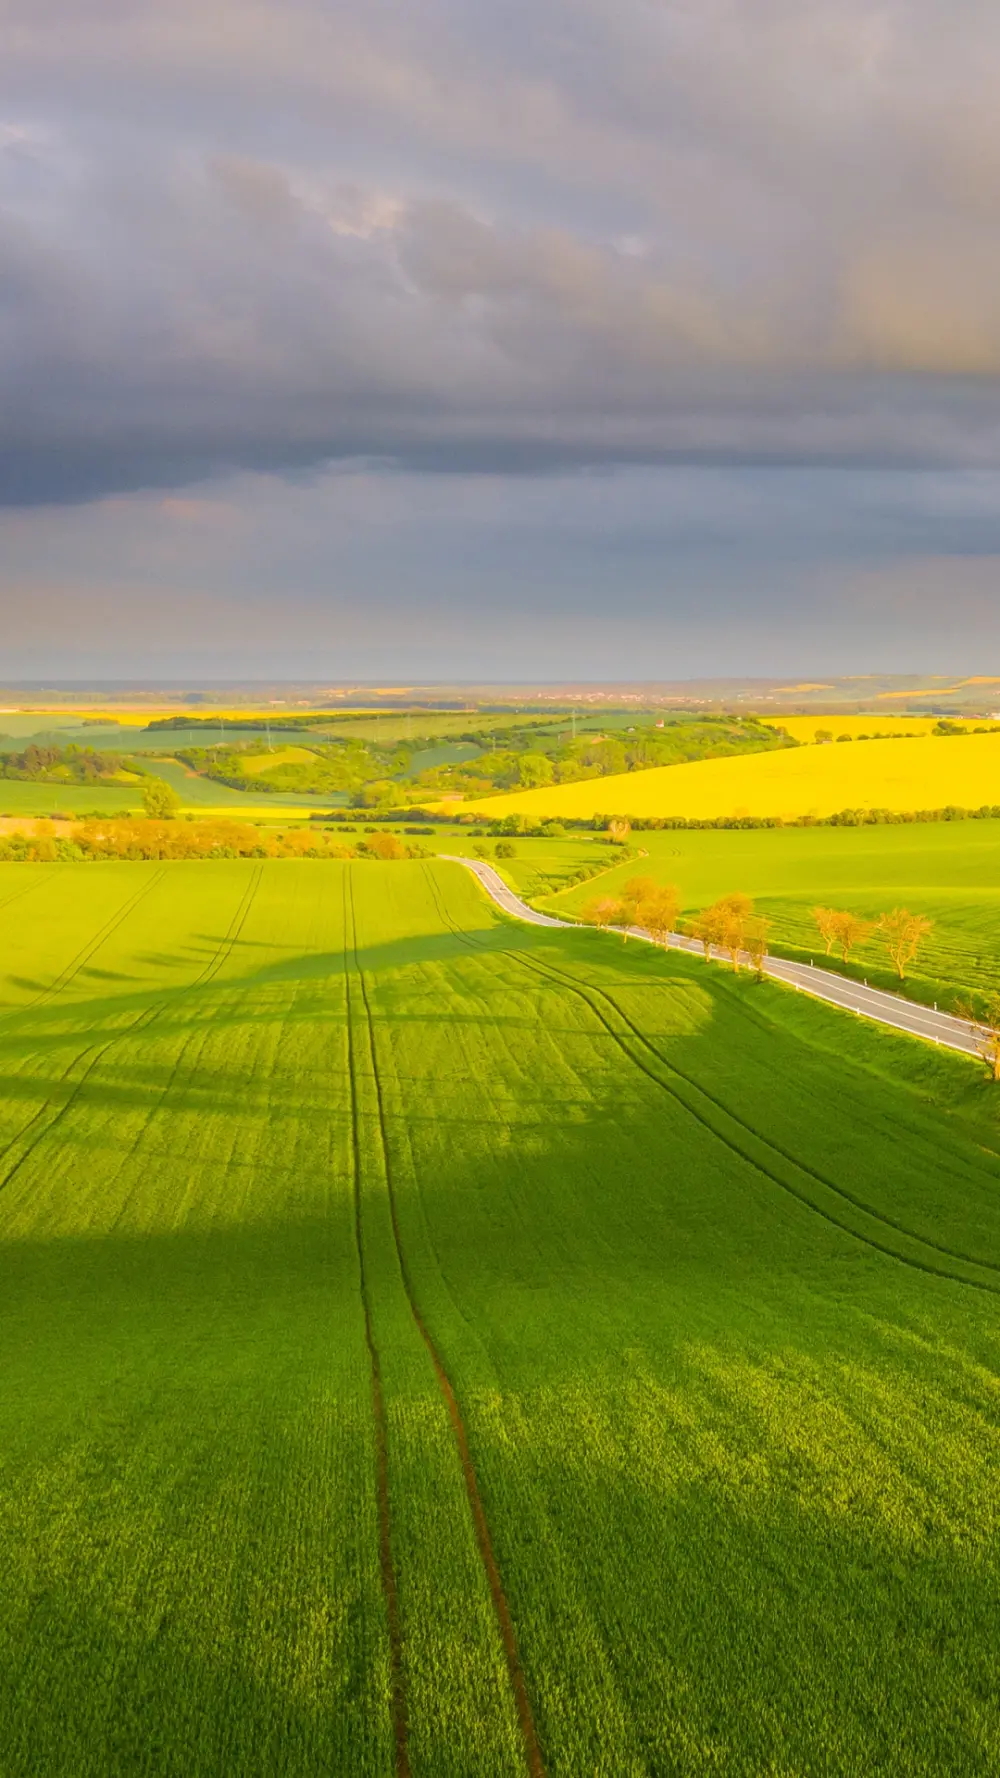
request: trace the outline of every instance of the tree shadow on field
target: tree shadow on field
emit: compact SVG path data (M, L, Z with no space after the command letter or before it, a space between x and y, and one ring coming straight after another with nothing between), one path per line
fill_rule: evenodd
M0 1765L5 1773L128 1778L138 1772L198 1777L391 1772L391 1729L380 1689L387 1659L377 1555L370 1383L350 1216L319 1216L263 1227L0 1246L0 1316L6 1380L0 1406L0 1534L5 1552L0 1621Z
M940 1773L996 1771L1000 1734L995 1678L997 1558L990 1531L1000 1510L996 1392L1000 1331L992 1300L911 1271L837 1230L734 1153L635 1066L599 1022L562 1019L557 991L517 971L527 1006L498 1037L476 956L436 937L367 952L398 1224L415 1292L458 1393L547 1763L553 1773ZM1 1243L0 1538L8 1565L0 1608L0 1736L11 1773L255 1775L391 1772L374 1482L371 1393L349 1193L329 1197L330 1145L316 1141L303 1213L281 1166L253 1152L257 1195L195 1204L189 1214L259 1216L259 1225ZM347 1124L348 1100L334 1101L329 1070L346 1015L342 968L330 992L313 956L292 956L281 966L168 996L152 1035L272 1019L314 1027L314 1077L302 1090L308 1111ZM690 966L551 934L520 942L623 986L698 982ZM413 964L446 960L474 970L462 1018L389 990ZM229 1059L211 1079L213 1104L246 1121L253 1102L245 1071ZM679 1036L677 1046L700 1042L723 1003L721 985ZM161 1092L167 1068L129 1058L126 1085ZM420 1023L456 1034L428 1063ZM207 1165L194 1136L191 1173Z
M1000 1311L992 1298L912 1269L798 1202L640 1072L596 1023L555 1074L531 1044L513 1059L496 1043L482 1069L458 1086L458 1116L448 1117L445 1058L435 1058L435 1078L409 1070L421 1047L418 1016L377 1000L377 1024L402 1237L420 1306L458 1393L549 1769L562 1772L741 1773L993 1773L1000 1754L994 1642L1000 1565L990 1529L1000 1511ZM588 975L649 986L656 963L604 962L591 951ZM714 1036L709 1020L669 1039L677 1054ZM801 1128L815 1116L809 1095L798 1100Z

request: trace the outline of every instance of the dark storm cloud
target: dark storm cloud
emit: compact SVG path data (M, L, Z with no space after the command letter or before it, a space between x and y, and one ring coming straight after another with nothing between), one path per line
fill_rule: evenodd
M529 471L614 462L995 464L1000 446L995 380L1000 367L1000 158L994 121L1000 19L982 0L823 1L517 0L513 3L285 1L0 0L0 497L9 504L86 500L106 492L183 484L231 467L295 473L332 459L384 459L415 468Z

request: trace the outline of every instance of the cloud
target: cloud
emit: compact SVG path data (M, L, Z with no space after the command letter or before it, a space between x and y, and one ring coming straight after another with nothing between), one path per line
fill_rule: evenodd
M512 0L509 6L331 0L168 0L140 9L99 0L3 0L4 65L0 79L0 500L10 505L92 500L113 491L178 487L237 469L296 476L341 459L428 470L526 473L621 463L995 465L999 456L995 384L1000 368L1000 160L994 121L1000 18L981 0L845 0L836 9L818 0Z

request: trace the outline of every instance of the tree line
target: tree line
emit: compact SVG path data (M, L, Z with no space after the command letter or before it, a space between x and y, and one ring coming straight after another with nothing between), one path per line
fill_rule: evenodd
M907 967L916 959L921 944L933 928L932 921L903 907L894 908L872 921L845 910L817 906L811 911L828 955L837 947L846 965L858 946L875 934L880 938L899 979L904 981ZM702 944L705 960L721 952L738 971L745 957L759 977L764 971L771 921L755 911L752 897L734 891L685 919L682 930ZM620 893L594 896L581 910L582 920L600 928L621 930L626 942L630 927L647 932L655 943L666 944L671 934L680 930L680 892L675 884L660 885L649 877L630 878Z
M873 920L865 919L846 910L817 906L811 911L828 956L837 947L845 964L849 962L855 949L875 934L883 943L899 979L904 981L907 966L916 959L920 946L933 928L933 921L904 907L897 907Z
M39 831L28 833L17 830L0 837L0 862L81 862L89 860L158 861L251 858L363 859L389 861L432 856L425 846L405 843L398 835L387 832L372 833L350 846L313 827L270 831L232 820L157 820L139 817L118 819L88 819L72 825L67 833L59 832L54 823L37 823Z

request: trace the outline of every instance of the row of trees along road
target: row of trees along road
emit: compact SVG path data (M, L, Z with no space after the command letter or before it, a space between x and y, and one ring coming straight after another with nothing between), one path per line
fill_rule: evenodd
M829 956L836 945L846 964L855 948L876 932L881 937L901 981L907 965L915 959L921 942L931 930L934 922L899 906L872 922L845 910L816 907L812 911ZM655 943L665 945L678 926L681 895L676 885L659 885L651 877L636 877L626 883L619 897L608 894L593 897L582 910L583 920L602 929L617 928L626 943L630 927L644 930ZM752 898L738 892L723 897L687 921L688 933L702 943L706 962L720 950L738 971L745 956L759 980L763 975L770 921L754 912ZM1000 994L992 994L984 1008L970 1000L956 1004L955 1016L967 1021L990 1080L1000 1083Z
M650 877L635 877L625 884L620 896L604 895L595 897L581 910L584 921L604 929L612 927L622 930L623 939L627 942L629 927L647 932L655 943L666 945L671 933L677 928L681 897L676 885L659 885ZM710 959L713 948L723 951L737 971L745 955L758 975L762 975L770 923L765 917L755 914L750 898L738 893L722 898L689 922L689 932L702 943L706 960Z
M900 981L905 979L906 968L916 957L920 946L934 922L905 908L896 908L871 922L847 910L817 907L812 912L829 956L836 945L846 965L857 947L875 933L882 939ZM735 891L695 915L687 924L688 932L702 944L706 960L720 950L738 971L744 954L758 975L762 974L771 921L755 912L752 899ZM620 927L626 940L629 926L644 929L656 943L665 944L678 923L681 897L676 885L659 885L650 877L636 877L627 882L619 897L607 894L593 898L582 910L584 920L601 928Z
M846 965L855 949L874 933L878 934L885 946L899 979L904 980L907 965L915 960L921 943L933 928L933 922L924 916L912 913L906 908L898 907L883 915L876 921L867 920L847 911L818 906L811 910L828 956L836 945Z

